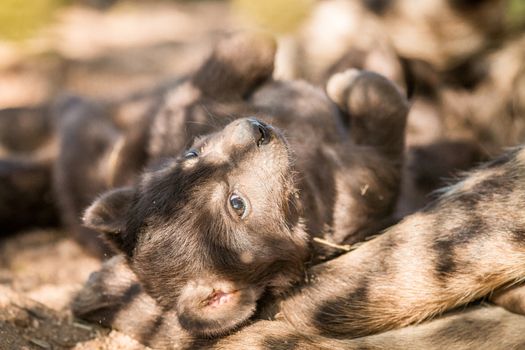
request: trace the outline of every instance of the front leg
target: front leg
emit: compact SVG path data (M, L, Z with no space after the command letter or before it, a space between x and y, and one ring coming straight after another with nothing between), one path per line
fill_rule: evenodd
M163 311L157 304L143 289L135 274L129 267L124 256L118 255L105 262L101 270L93 273L82 289L76 296L72 303L72 310L74 315L79 318L118 330L153 348L172 349L189 349L198 344L199 340L189 335L179 324L175 313Z
M406 349L411 347L429 349L463 349L467 348L486 349L506 349L515 347L525 343L525 335L521 330L525 324L525 318L505 311L496 307L480 307L449 315L423 324L356 339L346 339L353 337L356 333L340 334L331 334L324 328L303 328L301 323L290 324L288 319L279 318L275 321L258 321L224 338L212 340L191 338L179 325L175 314L163 311L142 289L135 275L129 268L123 256L117 256L105 262L100 271L94 273L74 301L72 306L75 316L109 327L117 329L154 348L163 349L307 349ZM375 315L366 313L373 311L364 304L357 305L345 304L342 299L339 308L348 311L345 317L334 317L330 325L339 324L341 328L352 326L351 317L362 319L367 326ZM308 291L304 294L294 296L308 303L304 308L308 308L313 302L329 302L322 293L312 296ZM421 310L397 308L397 312L400 317L406 311L418 314ZM324 280L324 290L333 289L333 285ZM371 291L381 287L381 279L375 287L370 280ZM377 309L378 315L374 320L378 321L386 315ZM315 318L303 319L304 323L316 322ZM436 301L428 293L430 307ZM407 287L397 297L406 297ZM381 258L388 260L388 249ZM339 280L344 284L344 275L339 275ZM396 288L401 281L392 281ZM353 291L366 294L365 289ZM360 315L351 314L354 311L361 311ZM370 327L367 332L372 333L374 328ZM429 291L419 290L423 295ZM361 272L355 271L359 278ZM413 291L418 292L416 284ZM398 300L401 303L409 301ZM370 257L371 263L375 259Z
M294 329L282 321L259 321L228 337L222 339L214 345L213 349L228 350L232 349L255 350L269 350L273 349L288 350L298 349L307 350L329 350L333 349L348 350L396 350L415 349L438 350L444 349L453 350L475 349L482 350L492 350L517 349L522 347L525 342L525 334L522 330L525 325L525 317L513 314L498 307L474 307L467 310L461 310L422 324L411 326L374 335L351 339L336 339L323 336L302 333L300 329Z

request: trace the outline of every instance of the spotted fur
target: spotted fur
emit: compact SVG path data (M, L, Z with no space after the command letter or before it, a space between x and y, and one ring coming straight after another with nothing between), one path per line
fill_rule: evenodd
M461 181L442 190L440 197L420 212L411 215L379 236L349 253L309 269L307 281L282 298L277 307L259 315L263 318L276 314L275 321L260 321L228 337L203 344L191 338L175 324L176 317L157 308L152 313L161 325L158 332L145 342L159 348L181 348L197 346L223 348L281 349L307 348L376 349L394 348L450 348L454 349L477 348L495 349L520 348L523 344L521 328L524 321L521 316L510 314L499 309L482 307L442 318L416 326L400 328L430 319L447 311L491 295L494 301L515 312L523 313L523 287L508 288L523 280L525 261L522 236L524 222L522 199L525 149L517 148L472 172ZM76 310L82 312L93 306L98 313L117 317L105 322L145 341L137 332L145 327L128 322L130 314L149 309L141 305L146 294L138 292L136 301L122 302L129 291L137 280L122 257L113 261L124 273L108 264L90 282L76 301ZM113 300L107 304L100 302L100 295L112 295ZM108 305L119 305L117 312L108 312ZM155 302L150 297L145 304L154 309ZM143 316L140 321L147 324L152 316ZM123 276L124 280L113 279L112 275Z

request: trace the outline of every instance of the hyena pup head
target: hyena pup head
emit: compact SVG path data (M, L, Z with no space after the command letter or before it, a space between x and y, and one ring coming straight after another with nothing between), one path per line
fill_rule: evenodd
M197 139L191 148L176 159L167 160L155 169L145 172L138 186L117 189L104 195L87 209L84 218L85 225L103 233L114 246L126 254L132 267L148 292L165 309L176 310L181 325L193 334L206 336L222 334L245 322L255 311L257 301L265 291L277 292L301 278L303 266L308 254L307 237L302 225L294 178L293 155L285 139L279 130L254 118L246 118L233 121L220 131Z

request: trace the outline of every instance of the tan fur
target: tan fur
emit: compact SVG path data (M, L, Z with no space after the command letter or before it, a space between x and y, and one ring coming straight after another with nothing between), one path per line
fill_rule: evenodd
M456 350L478 349L483 350L510 349L521 349L525 344L525 336L522 331L525 324L525 318L514 314L497 307L477 307L465 311L448 314L442 317L419 325L407 327L378 334L349 340L339 339L332 339L315 335L303 335L282 322L274 321L260 321L231 336L219 341L212 349L234 349L260 350L267 349L295 349L314 350L318 349L373 350L439 350L443 349Z
M445 190L441 198L421 212L410 216L375 239L364 244L354 251L310 270L311 281L281 304L281 311L284 318L295 327L316 334L324 334L361 336L418 322L479 298L506 284L524 279L525 252L519 240L525 221L523 201L520 196L523 192L523 165L517 161L525 151L519 150L507 161L497 165L484 167L472 173L463 181Z

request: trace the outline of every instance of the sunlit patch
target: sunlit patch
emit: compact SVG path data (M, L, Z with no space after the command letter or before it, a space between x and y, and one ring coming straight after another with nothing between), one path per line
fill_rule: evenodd
M180 86L169 92L166 98L166 104L168 108L172 109L176 109L181 107L186 106L196 101L200 97L201 93L192 83L187 82L180 85Z
M459 182L446 188L446 192L442 192L444 197L448 196L453 195L459 192L463 193L472 191L475 187L487 180L494 177L500 176L504 174L504 169L497 169L484 169L476 173L471 175Z
M245 264L249 264L253 262L254 260L254 258L253 253L247 251L240 253L240 260Z
M199 158L197 157L193 157L195 158L185 159L182 163L182 168L186 170L191 168L195 166L199 161Z
M230 161L230 157L227 152L224 151L223 147L209 147L204 151L205 153L205 162L215 165L220 165L228 163Z
M517 155L517 159L520 163L525 164L525 148L524 148L520 150Z
M222 182L216 182L216 183L212 185L212 187L207 190L210 199L209 202L208 208L214 212L218 209L216 208L221 208L222 206L222 202L225 200L227 192L226 184Z

